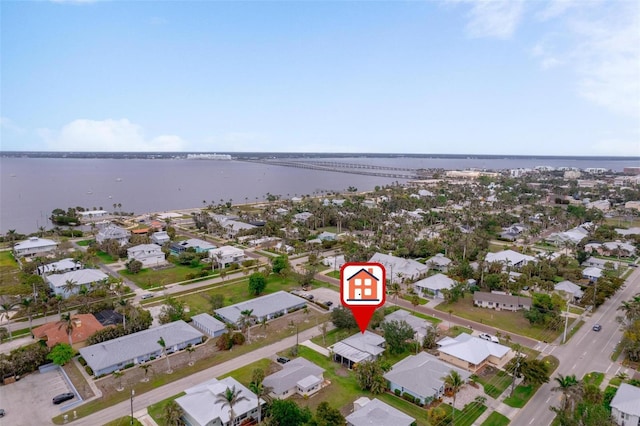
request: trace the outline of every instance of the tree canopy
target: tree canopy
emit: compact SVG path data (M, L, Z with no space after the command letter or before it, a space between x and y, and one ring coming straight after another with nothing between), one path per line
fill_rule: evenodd
M256 296L260 295L265 289L267 284L266 279L263 274L257 272L252 274L249 278L249 289L252 294Z

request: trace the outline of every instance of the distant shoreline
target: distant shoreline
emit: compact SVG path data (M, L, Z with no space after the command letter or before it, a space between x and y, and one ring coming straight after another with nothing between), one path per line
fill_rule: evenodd
M311 152L309 153L291 152L206 152L199 151L187 152L82 152L70 151L66 152L60 151L0 151L0 157L52 158L81 159L93 158L98 159L187 159L187 155L212 154L228 155L237 160L260 159L305 158L423 158L446 159L529 159L552 160L588 160L621 161L640 161L640 156L582 156L552 155L520 155L498 154L439 154L417 153L324 153Z

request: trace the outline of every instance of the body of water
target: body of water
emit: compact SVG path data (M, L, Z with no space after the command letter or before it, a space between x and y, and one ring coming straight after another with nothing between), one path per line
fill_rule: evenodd
M289 198L295 195L312 195L321 191L343 191L351 185L361 190L372 190L375 186L388 184L398 179L311 170L237 161L178 160L31 158L1 157L0 162L0 233L5 234L10 228L22 233L36 232L41 225L48 229L52 226L48 219L53 209L80 206L91 209L98 208L114 211L113 204L121 204L120 210L139 214L197 207L232 199L234 203L253 202L264 199L267 193ZM328 160L395 167L457 169L474 168L503 169L544 165L557 167L564 166L581 168L600 167L620 171L627 166L634 166L637 161L622 160L570 159L541 159L521 158L517 159L457 158L368 158L354 157Z

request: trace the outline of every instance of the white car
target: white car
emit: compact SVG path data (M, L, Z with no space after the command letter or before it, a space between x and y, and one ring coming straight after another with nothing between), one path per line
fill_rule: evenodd
M499 343L499 339L495 336L485 333L481 333L478 337L485 340L495 343Z

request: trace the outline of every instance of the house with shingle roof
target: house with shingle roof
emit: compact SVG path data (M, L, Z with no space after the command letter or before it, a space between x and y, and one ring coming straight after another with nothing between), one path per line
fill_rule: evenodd
M100 230L96 236L97 243L101 244L109 240L114 240L118 242L122 246L126 245L129 241L131 233L127 230L118 226L111 224Z
M489 363L500 366L504 364L507 360L510 349L503 345L484 340L466 333L463 333L454 338L446 337L436 343L439 345L439 356L442 360L459 367L470 371L475 372L484 366Z
M554 286L554 291L559 292L563 292L571 296L574 301L580 300L584 294L581 287L571 282L571 281L566 280L558 283Z
M601 278L603 270L597 267L589 267L584 269L582 274L584 278L587 278L590 282L594 282Z
M443 378L449 374L452 370L458 372L465 383L471 375L468 371L450 365L432 355L425 352L421 352L415 355L412 355L400 361L394 365L390 371L384 374L384 378L388 380L390 390L395 392L396 389L403 393L407 393L413 396L416 400L423 404L429 404L430 402L443 396L445 391L445 384Z
M281 399L285 399L295 394L305 397L312 395L319 391L325 383L323 375L325 370L302 357L299 357L283 365L283 369L266 377L263 382L264 386L272 389L270 395L274 398Z
M452 261L441 253L437 253L437 254L426 261L425 264L430 268L436 270L440 272L447 272L450 265Z
M243 311L251 309L256 317L256 322L260 322L264 318L269 320L274 318L305 307L307 303L305 299L283 291L279 291L274 293L249 300L215 310L215 313L225 322L230 323L239 324Z
M615 422L619 425L636 425L640 424L640 388L622 382L610 404L611 408L611 414Z
M392 282L399 282L403 279L413 280L417 279L422 275L427 273L429 268L428 266L414 260L397 257L389 254L375 253L368 262L376 262L381 264L385 267L387 278Z
M499 310L508 310L514 312L522 309L526 310L530 310L533 301L529 297L517 296L494 292L483 292L477 291L473 293L473 301L475 306Z

